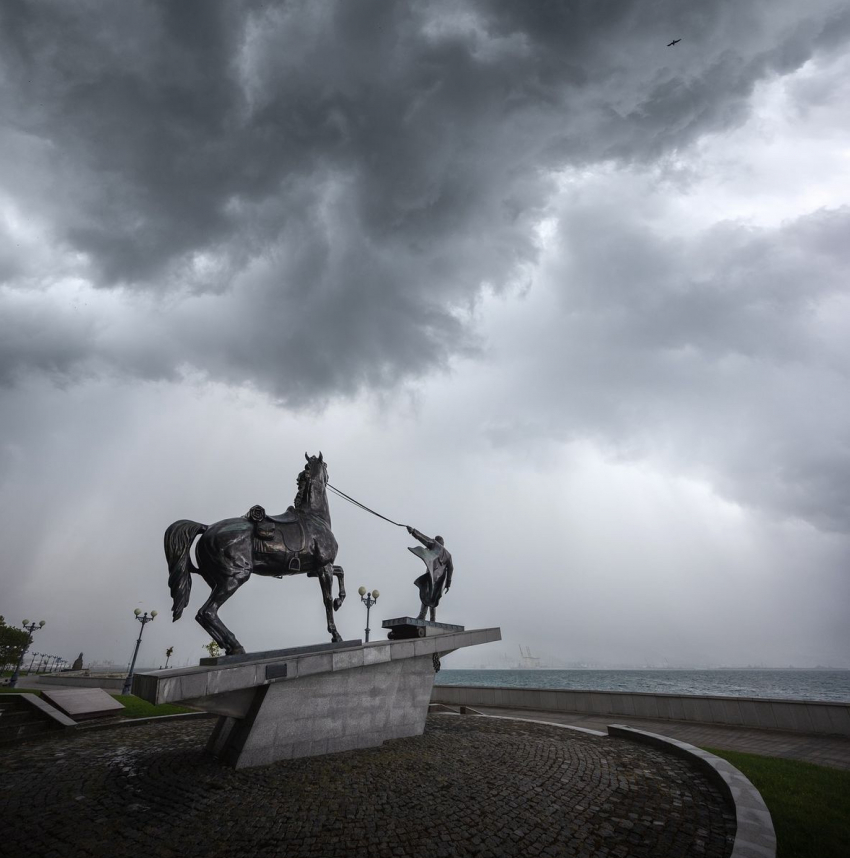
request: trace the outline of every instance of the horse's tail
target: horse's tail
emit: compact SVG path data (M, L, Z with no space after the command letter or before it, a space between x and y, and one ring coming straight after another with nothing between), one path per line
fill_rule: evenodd
M190 557L190 548L195 537L199 534L207 530L207 526L190 520L178 520L167 528L164 538L164 547L169 569L169 585L173 601L173 621L178 620L189 601L191 589L191 572L198 572Z

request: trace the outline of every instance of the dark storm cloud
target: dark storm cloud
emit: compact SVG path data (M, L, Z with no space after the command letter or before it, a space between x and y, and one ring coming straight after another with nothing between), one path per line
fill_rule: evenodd
M620 2L417 4L375 2L303 4L205 3L5 3L2 8L3 185L17 210L38 223L52 252L65 254L100 288L125 290L125 319L115 313L92 332L45 317L44 330L30 329L25 347L4 358L3 378L28 369L59 368L70 374L111 368L143 377L169 377L179 367L191 367L229 381L252 383L283 399L301 400L387 384L443 364L448 356L477 345L463 316L485 285L500 291L516 283L537 254L532 225L550 201L549 170L603 160L646 161L685 146L701 134L741 121L752 85L768 73L789 71L847 32L848 16L836 17L834 4L630 4ZM15 288L38 288L57 276L55 259L14 280ZM159 295L157 311L132 301L143 292ZM667 37L682 35L684 42L668 52Z

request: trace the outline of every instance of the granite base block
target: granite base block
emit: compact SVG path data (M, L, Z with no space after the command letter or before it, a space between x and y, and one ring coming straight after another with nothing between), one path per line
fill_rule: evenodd
M499 628L457 631L455 626L425 639L378 642L354 646L344 641L337 650L329 647L281 650L277 659L266 652L212 664L135 675L133 693L153 703L182 702L221 716L207 744L208 751L237 769L265 765L281 760L376 746L389 739L419 735L423 732L435 676L435 655L444 656L459 648L502 639Z

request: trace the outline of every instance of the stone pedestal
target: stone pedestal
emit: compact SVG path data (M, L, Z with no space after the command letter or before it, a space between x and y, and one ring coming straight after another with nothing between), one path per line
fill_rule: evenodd
M416 639L370 642L354 641L212 659L196 668L181 668L135 674L132 693L153 703L181 703L221 715L208 745L210 751L235 768L263 765L279 760L379 745L388 739L422 734L439 657L461 648L502 639L499 628L464 631L444 631Z
M389 640L397 640L426 637L438 634L444 634L452 632L462 632L466 629L462 626L449 624L409 617L400 617L382 621L382 628L387 629Z

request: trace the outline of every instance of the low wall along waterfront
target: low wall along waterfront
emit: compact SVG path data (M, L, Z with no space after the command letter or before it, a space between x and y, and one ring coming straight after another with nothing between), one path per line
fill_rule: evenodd
M94 688L101 688L109 692L121 692L125 677L101 676L97 675L85 676L66 676L61 674L49 675L41 675L37 676L39 687L50 685L61 687Z
M609 716L624 716L657 720L669 720L755 728L814 734L850 736L850 704L774 699L596 691L506 688L502 687L434 685L431 702L454 706L464 705Z

